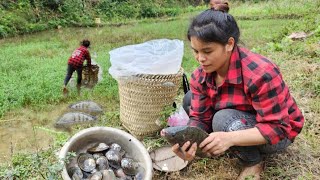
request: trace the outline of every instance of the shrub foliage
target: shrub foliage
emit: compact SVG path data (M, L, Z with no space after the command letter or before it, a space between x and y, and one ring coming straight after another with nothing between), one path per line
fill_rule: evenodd
M169 0L159 0L155 1L151 0L9 0L0 2L0 38L6 37L8 36L33 32L40 31L47 29L54 28L58 26L68 26L72 25L83 26L94 26L94 18L98 17L104 20L104 22L112 20L130 19L169 16L175 16L179 14L181 7L186 7L190 5L199 5L203 1L197 1L183 0L179 1Z

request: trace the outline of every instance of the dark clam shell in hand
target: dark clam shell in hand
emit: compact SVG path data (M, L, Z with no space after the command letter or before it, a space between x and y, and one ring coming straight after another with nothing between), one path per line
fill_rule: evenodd
M188 140L192 144L196 142L198 146L200 145L201 142L209 136L207 132L197 127L185 126L177 126L173 127L170 127L166 128L161 131L161 136L162 136L172 145L179 143L180 147L182 147ZM200 148L198 147L197 150L196 155L200 157L206 157L206 154L202 152Z

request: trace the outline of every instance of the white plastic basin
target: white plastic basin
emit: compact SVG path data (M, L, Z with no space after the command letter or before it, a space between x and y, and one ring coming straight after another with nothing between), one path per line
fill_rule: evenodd
M150 156L148 152L142 143L130 134L124 131L115 128L107 127L94 127L86 129L80 131L67 141L60 151L59 156L60 159L64 159L66 157L67 153L72 151L78 153L85 152L89 146L98 142L103 142L109 144L113 143L117 143L132 157L137 161L141 163L139 164L144 168L145 172L144 176L144 180L151 180L153 171L152 162ZM65 165L62 172L62 178L65 180L71 180L71 179L67 171L67 169Z

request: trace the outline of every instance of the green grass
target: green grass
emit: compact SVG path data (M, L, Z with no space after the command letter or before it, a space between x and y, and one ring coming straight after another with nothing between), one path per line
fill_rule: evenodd
M318 12L320 12L316 10L319 9L320 4L320 0L273 0L269 1L261 1L258 3L253 3L249 1L247 1L244 3L235 2L231 2L231 8L230 13L234 15L235 16L241 17L256 18L263 18L268 17L266 18L279 17L289 17L293 14L293 17L302 15L306 15L312 12L314 13ZM289 15L289 16L285 16L285 15Z
M190 17L197 13L193 12L167 21L148 20L120 26L107 26L99 28L64 28L60 30L52 30L31 35L5 39L0 40L1 50L0 65L0 122L5 119L8 114L19 112L22 108L31 109L36 113L50 111L54 105L73 102L82 99L89 99L96 100L104 106L107 112L101 119L100 125L123 129L119 120L119 99L117 83L107 72L110 65L108 52L115 48L130 44L141 43L153 39L167 38L172 39L182 39L185 43L185 48L182 66L188 75L197 67L197 63L193 58L189 43L186 38L186 33ZM290 147L286 153L274 156L267 161L267 167L263 179L315 179L319 177L320 167L318 160L320 149L318 145L320 126L320 72L320 55L318 49L319 36L312 36L305 41L297 42L288 41L285 37L292 32L298 31L302 29L313 31L319 20L316 14L310 14L308 18L278 19L262 18L258 20L238 20L241 31L241 40L247 47L272 59L280 68L284 78L306 118L306 123L302 133L298 137L295 143ZM77 97L73 88L71 96L65 99L61 93L61 89L66 70L67 59L82 38L89 38L92 43L91 52L97 52L96 60L103 69L103 80L92 90L84 90L82 97ZM39 152L37 157L33 154L15 154L12 161L0 168L0 177L4 177L8 173L13 172L21 179L35 178L40 179L43 175L49 177L51 171L58 173L60 169L54 169L58 165L54 158L54 152L69 138L64 134L51 133L57 143L48 151ZM155 179L170 179L176 176L180 179L218 179L234 179L240 169L233 159L223 157L211 159L197 159L185 169L179 173L169 174L155 172ZM268 1L257 4L239 4L230 12L237 17L244 16L261 16L266 17L272 14L302 14L310 11L319 1L294 1L290 0L278 1ZM162 138L158 136L144 139L145 146L149 149L159 147L165 143ZM43 173L38 170L40 166L30 166L42 162L53 169L40 169ZM86 128L79 126L76 130ZM43 161L47 158L51 161Z
M293 23L297 22L297 20L289 19L276 19L278 20L270 19L265 19L261 20L240 20L239 22L240 34L241 32L240 38L246 47L251 48L263 47L266 46L268 42L273 41L276 35L280 32L286 27Z

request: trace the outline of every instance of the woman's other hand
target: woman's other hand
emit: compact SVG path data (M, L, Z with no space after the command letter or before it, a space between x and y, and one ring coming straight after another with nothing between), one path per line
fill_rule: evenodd
M174 144L176 145L172 146L172 151L178 156L182 159L186 161L192 161L195 157L195 156L197 149L197 143L193 143L191 146L189 141L188 141L181 147L180 148L179 144Z
M214 132L210 134L209 135L206 139L201 142L199 146L202 150L203 153L214 155L218 155L222 154L232 146L233 146L232 141L232 140L230 137L228 132Z

